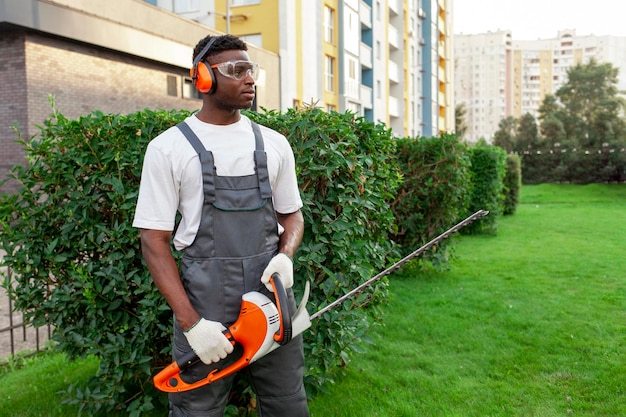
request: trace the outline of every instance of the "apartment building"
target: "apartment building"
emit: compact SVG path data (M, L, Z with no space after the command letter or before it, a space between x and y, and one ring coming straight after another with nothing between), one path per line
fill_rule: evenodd
M451 14L452 0L159 0L146 0L158 6L221 31L240 36L248 42L278 54L280 58L280 73L266 75L277 78L280 85L280 109L307 104L314 104L327 110L350 111L369 120L384 123L398 136L436 135L442 131L452 131L454 127L452 43L451 38Z
M519 90L513 92L511 80L512 42L510 31L499 31L475 35L455 35L454 42L454 54L455 76L454 94L456 105L465 105L465 120L467 127L467 131L463 139L474 143L481 138L490 139L498 128L500 120L512 114L510 96L521 94Z
M577 36L575 30L561 30L555 38L529 41L522 40L514 41L510 31L502 31L471 35L455 35L455 99L457 104L465 104L468 129L465 139L473 143L481 138L491 140L498 128L499 120L511 116L518 118L527 113L538 118L538 110L546 94L554 94L567 80L567 71L573 66L594 59L599 62L608 62L620 70L618 89L626 92L626 37L602 36L587 35Z
M546 94L554 94L567 80L567 70L575 65L588 62L593 58L598 62L608 62L620 70L618 89L626 92L626 37L602 36L577 36L575 30L563 30L558 32L557 37L552 39L529 41L514 41L512 49L516 52L512 63L514 87L518 89L520 94L512 98L512 115L517 118L526 113L530 113L537 117L538 109Z
M0 95L0 178L4 179L13 165L24 163L22 150L11 127L17 124L25 138L37 134L37 128L52 112L47 96L53 96L57 109L70 119L97 110L107 113L129 113L145 108L198 109L202 103L189 78L192 51L197 41L208 34L229 32L244 38L249 44L250 57L261 65L261 74L257 84L257 106L272 109L281 109L313 103L327 110L351 111L368 120L385 123L398 136L430 136L454 129L451 52L451 0L118 0L96 1L72 0L0 0ZM11 191L15 186L8 183L0 191Z

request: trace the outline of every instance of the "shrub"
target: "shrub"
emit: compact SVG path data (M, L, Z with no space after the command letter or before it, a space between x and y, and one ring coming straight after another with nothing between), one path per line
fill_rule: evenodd
M497 219L503 212L503 181L506 170L505 166L506 162L506 153L502 148L488 145L484 143L480 143L469 149L471 161L472 193L470 201L470 213L480 210L488 210L490 214L472 223L462 230L466 233L488 233L495 234L497 231Z
M149 140L190 114L184 111L144 111L128 115L93 113L71 121L55 110L41 128L39 137L22 141L30 165L14 167L11 175L22 185L18 193L0 198L1 244L6 253L4 264L12 268L18 286L8 288L19 309L27 312L27 318L38 325L48 322L55 326L53 337L70 358L94 355L100 359L100 369L87 387L69 387L70 401L92 416L122 409L132 416L151 409L166 396L155 392L151 379L157 369L170 362L171 311L157 291L142 260L137 231L131 227L144 152ZM306 231L296 262L297 289L301 290L305 279L313 282L309 312L343 295L398 256L388 236L395 226L389 205L401 178L395 162L395 144L388 129L348 114L326 113L315 108L300 111L253 113L249 116L286 134L294 148L302 192ZM304 336L308 370L306 380L310 391L333 379L365 339L368 328L381 315L378 307L387 294L384 281L321 317Z
M284 134L289 140L294 151L304 206L305 230L304 238L297 255L296 287L302 288L304 280L312 281L312 292L309 309L311 313L342 296L382 269L398 255L389 237L394 228L394 218L390 206L401 178L396 158L396 145L389 130L383 125L369 122L350 113L325 112L317 108L308 108L300 110L292 109L283 114L274 111L250 114L251 118ZM305 351L308 370L306 380L309 391L314 392L340 373L354 351L359 349L359 343L367 340L366 335L372 319L377 320L380 314L379 306L388 294L384 280L354 299L328 312L319 318L305 335Z
M125 408L132 416L154 407L152 394L135 398L137 391L153 392L151 375L155 357L163 361L162 356L169 348L171 314L142 263L137 230L131 227L145 146L150 139L185 117L187 112L146 110L130 115L105 115L98 111L72 121L55 111L40 129L40 137L21 141L26 151L28 167L16 166L11 174L21 185L18 193L3 196L0 205L2 232L1 245L6 253L4 263L13 269L18 286L8 288L17 308L26 312L27 316L36 326L48 322L54 325L54 339L70 359L92 355L102 360L97 374L88 387L70 387L71 402L93 413Z
M503 215L510 215L514 214L519 203L519 195L521 184L521 161L518 154L511 153L506 156L506 170L503 182L503 191L504 195L503 206Z
M440 137L426 138L407 138L398 140L398 158L404 178L403 182L392 205L396 219L398 229L394 236L395 241L402 245L405 255L418 248L456 223L467 211L471 186L469 174L469 159L466 145L459 142L456 136L443 133ZM436 266L446 266L448 241L443 241L435 251L431 251L422 258L431 260Z

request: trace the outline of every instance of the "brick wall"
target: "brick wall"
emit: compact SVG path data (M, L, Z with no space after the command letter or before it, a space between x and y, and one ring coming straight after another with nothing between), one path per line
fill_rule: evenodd
M25 65L24 46L25 35L21 32L9 33L4 31L0 39L0 179L5 179L12 166L23 161L21 146L15 143L17 136L11 127L17 122L20 128L26 128L28 118ZM0 191L13 188L14 184L3 186Z
M17 120L25 137L39 133L35 125L40 125L52 112L47 96L53 95L56 108L66 117L75 118L97 110L107 113L131 113L145 108L158 109L197 109L202 105L200 100L182 98L183 77L188 75L188 69L174 67L109 50L31 32L12 32L4 34L0 40L0 116L0 178L5 178L9 168L17 163L24 163L21 147L13 143L16 136L9 127ZM177 96L168 96L168 76L176 78ZM10 183L1 188L0 192L12 191L16 185Z

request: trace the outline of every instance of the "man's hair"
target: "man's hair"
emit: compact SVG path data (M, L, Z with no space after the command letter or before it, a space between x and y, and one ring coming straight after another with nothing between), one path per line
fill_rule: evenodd
M240 50L247 51L248 49L246 43L238 37L228 34L224 35L216 36L209 35L199 41L195 47L193 53L192 61L196 59L197 56L203 49L211 39L215 39L210 49L201 60L203 60L211 56L227 50Z

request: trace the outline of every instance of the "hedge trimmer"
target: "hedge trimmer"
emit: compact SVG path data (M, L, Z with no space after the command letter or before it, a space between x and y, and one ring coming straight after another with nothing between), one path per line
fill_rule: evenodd
M206 377L198 381L189 383L180 378L184 371L199 361L197 355L192 351L173 362L153 377L156 388L165 392L178 392L191 390L211 383L219 379L236 372L290 341L292 337L300 334L310 327L313 320L367 288L411 260L434 246L454 233L477 219L487 215L489 211L481 210L476 212L384 270L310 316L306 308L310 290L310 283L306 283L303 297L295 314L291 316L288 311L286 294L278 275L274 275L270 280L274 290L276 304L263 294L255 291L242 295L242 304L237 321L223 332L235 347L238 343L244 352L234 362L228 358L215 364L216 368L208 373ZM222 366L221 362L228 363Z

